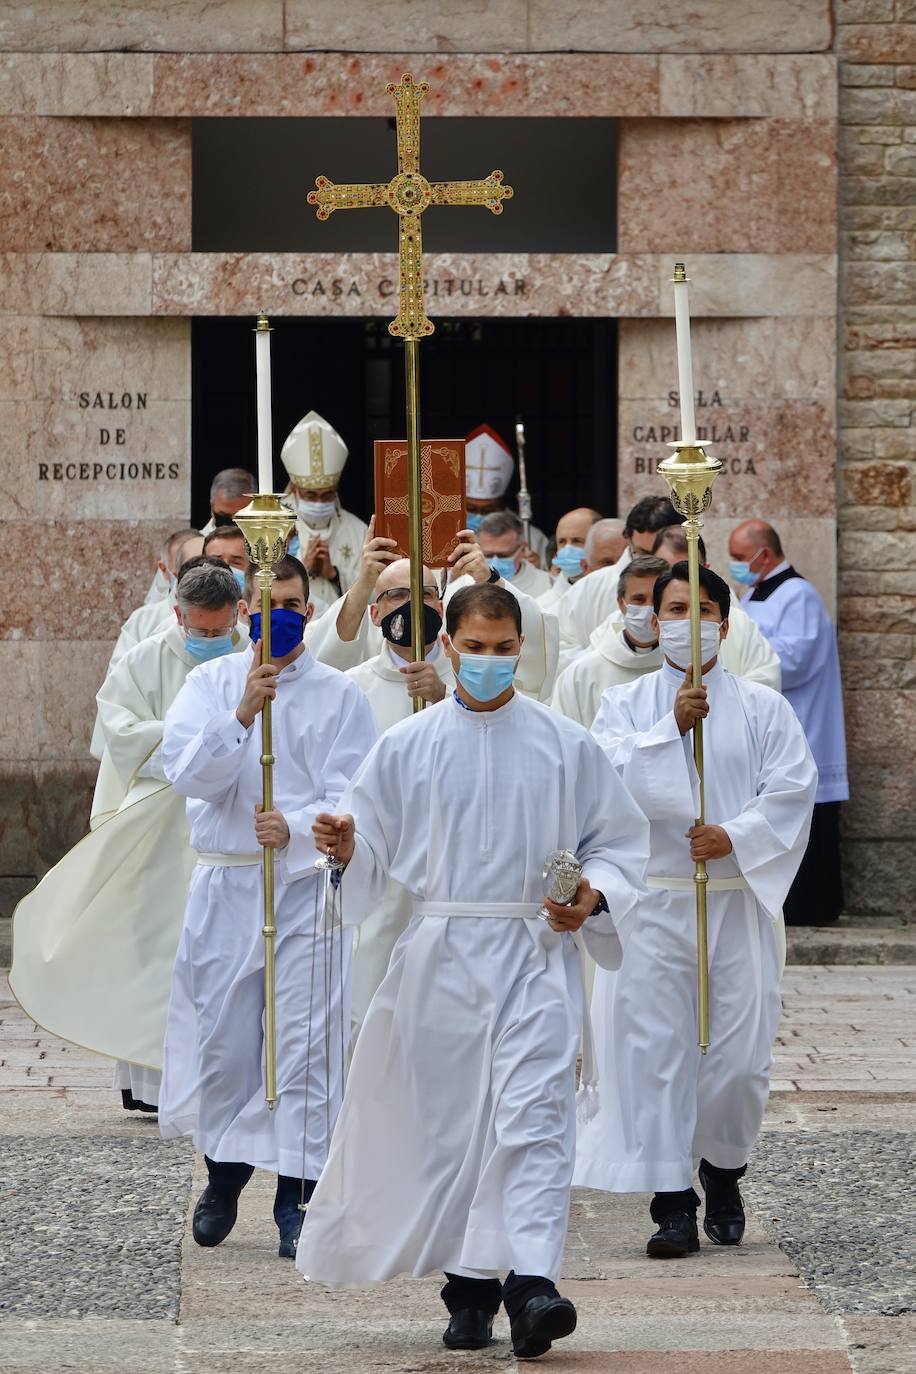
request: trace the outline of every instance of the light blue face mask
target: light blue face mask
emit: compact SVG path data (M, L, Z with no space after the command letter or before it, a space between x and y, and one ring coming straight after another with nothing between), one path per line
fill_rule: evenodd
M551 561L570 580L580 576L582 572L582 565L585 555L585 548L570 543L560 548Z
M516 566L515 559L511 557L492 556L487 559L489 566L497 572L500 578L510 582L516 575Z
M213 638L186 638L185 646L189 654L200 663L206 662L224 655L232 650L233 642L232 633Z
M231 567L230 569L238 584L241 592L244 593L245 588L246 576L245 572L235 567Z
M466 527L474 533L478 533L484 516L478 512L468 512L467 514L467 520Z
M755 585L757 581L757 576L751 569L750 562L732 560L729 564L729 568L730 574L734 581L742 585L751 586Z
M490 702L509 689L512 685L517 662L517 658L500 655L490 655L461 653L458 680L471 696L479 702Z

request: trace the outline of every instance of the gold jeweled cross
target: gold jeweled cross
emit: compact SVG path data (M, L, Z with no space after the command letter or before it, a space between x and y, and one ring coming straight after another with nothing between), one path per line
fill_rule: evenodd
M417 340L432 333L435 328L425 313L421 226L421 214L431 205L484 205L494 214L502 213L502 201L512 197L512 187L502 185L503 172L496 170L482 181L429 183L419 170L420 134L420 102L430 89L425 81L415 85L411 74L404 74L399 84L389 83L385 90L394 98L396 109L398 172L387 184L335 184L323 176L316 177L316 189L308 194L308 203L317 206L317 218L326 221L335 210L389 206L399 217L400 290L398 315L389 325L390 334L408 340Z

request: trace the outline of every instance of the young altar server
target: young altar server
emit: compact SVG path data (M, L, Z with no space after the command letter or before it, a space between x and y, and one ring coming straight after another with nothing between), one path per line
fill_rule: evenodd
M648 893L620 929L625 958L618 973L597 973L592 1008L599 1069L601 1109L578 1129L575 1184L615 1192L654 1192L650 1213L657 1228L646 1248L650 1257L680 1257L699 1248L696 1214L700 1199L692 1187L695 1166L706 1195L705 1233L717 1245L737 1245L744 1234L744 1212L738 1188L766 1106L772 1046L780 1014L777 920L806 846L817 780L816 768L797 717L780 693L724 671L718 655L727 630L730 596L727 584L708 568L700 568L703 687L692 687L687 563L681 561L654 583L654 624L666 662L657 672L606 692L592 732L652 825ZM710 1048L704 1057L697 1046L694 860L708 864ZM698 794L690 731L703 718L706 824L697 827Z
M480 585L461 590L448 603L443 647L458 681L454 694L386 731L345 794L339 815L321 815L315 825L316 844L348 863L341 887L344 919L360 920L393 877L414 896L414 913L369 1010L353 1059L345 1102L299 1244L296 1264L308 1279L334 1286L359 1286L406 1274L447 1273L442 1297L451 1318L442 1340L451 1349L477 1349L489 1344L494 1314L505 1303L516 1357L538 1356L575 1327L575 1308L556 1291L567 1227L575 1132L575 1064L583 1013L580 955L571 932L579 930L597 961L614 967L621 957L616 925L634 905L646 863L648 824L587 732L515 691L512 677L521 647L519 602L502 587ZM550 905L550 924L537 919L545 859L555 849L572 849L584 869L572 906Z
M191 842L197 856L172 983L159 1110L163 1137L190 1136L205 1156L210 1180L195 1208L192 1234L199 1245L219 1245L235 1224L238 1197L256 1166L279 1175L274 1212L280 1235L280 1255L292 1257L300 1221L298 1209L303 1162L307 1196L325 1160L328 1123L338 1108L342 1089L342 1058L325 1047L340 1045L348 995L349 949L344 943L326 957L327 943L316 930L316 855L310 827L318 814L334 806L378 734L367 702L354 683L314 660L301 642L310 607L308 577L300 561L288 556L279 562L272 588L271 663L260 664L260 614L251 615L252 652L203 664L191 674L166 717L161 756L165 776L188 801ZM276 930L277 1100L272 1112L266 1107L262 1074L263 954L262 845L276 849ZM262 813L260 713L267 698L273 702L274 810ZM304 1118L307 1077L310 1109L307 1127ZM311 973L322 995L309 996Z

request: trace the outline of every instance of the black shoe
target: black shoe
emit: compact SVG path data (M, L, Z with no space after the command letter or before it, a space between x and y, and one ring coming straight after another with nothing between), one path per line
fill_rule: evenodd
M646 1250L647 1255L654 1258L679 1258L698 1251L700 1247L695 1211L690 1210L671 1212L660 1218L658 1230L652 1235L647 1243Z
M725 1246L736 1246L741 1243L745 1229L745 1215L742 1198L738 1186L738 1180L746 1172L746 1166L737 1170L715 1169L702 1159L698 1171L700 1180L706 1195L706 1207L703 1225L706 1234L715 1244Z
M138 1111L148 1113L157 1113L158 1109L157 1105L146 1103L139 1099L134 1098L130 1090L121 1090L122 1106L126 1111Z
M302 1214L300 1216L280 1229L280 1238L278 1254L280 1258L295 1258L297 1245L302 1225Z
M571 1301L558 1295L553 1297L541 1295L530 1298L521 1311L511 1323L511 1333L513 1353L518 1359L533 1359L549 1351L553 1342L570 1334L575 1330L577 1322L576 1309Z
M219 1192L209 1183L198 1199L193 1216L192 1232L194 1241L199 1245L205 1247L215 1247L225 1240L236 1223L238 1201L236 1196Z
M450 1349L476 1350L484 1348L490 1344L492 1339L493 1315L481 1309L467 1308L454 1313L442 1338L444 1345Z

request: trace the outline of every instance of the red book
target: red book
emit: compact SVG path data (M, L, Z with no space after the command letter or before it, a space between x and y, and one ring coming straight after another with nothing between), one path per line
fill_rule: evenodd
M457 544L459 532L466 528L465 443L464 439L421 439L423 537L423 561L428 568L443 568ZM376 440L374 444L376 536L395 539L400 556L409 557L408 482L408 452L406 440Z

